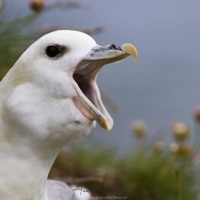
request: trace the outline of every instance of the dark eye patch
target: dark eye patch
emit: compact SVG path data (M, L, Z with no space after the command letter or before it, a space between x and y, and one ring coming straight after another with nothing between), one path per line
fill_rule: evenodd
M58 45L52 45L54 44L50 45L46 48L45 52L48 57L51 58L56 58L63 54L65 52L66 48L62 46Z

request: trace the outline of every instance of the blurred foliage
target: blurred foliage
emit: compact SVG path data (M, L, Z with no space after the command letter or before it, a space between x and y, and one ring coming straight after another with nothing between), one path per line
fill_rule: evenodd
M134 139L137 140L137 145L133 146L132 152L122 157L117 156L114 148L108 148L100 147L93 141L91 146L74 147L70 153L62 152L56 160L54 165L50 174L50 178L57 178L67 182L69 184L76 185L87 188L91 191L93 197L100 196L110 196L127 197L127 199L136 200L189 200L187 199L196 200L200 199L199 186L198 152L190 143L190 137L191 133L189 128L185 123L176 121L172 125L171 133L172 139L171 143L167 146L163 141L158 141L155 136L153 142L151 138L148 138L148 130L145 122L137 121L132 124L131 130L132 130ZM145 130L145 134L138 134L141 130ZM55 176L55 174L61 173L61 170L63 172L61 176ZM64 162L66 164L60 164ZM53 172L58 171L58 173Z
M124 185L124 193L132 199L136 199L145 200L145 199L152 200L165 200L178 199L179 194L178 193L177 180L176 179L175 172L178 171L181 175L181 186L182 196L186 199L197 199L197 191L194 190L195 182L195 172L194 174L192 163L187 160L181 160L168 154L158 154L152 151L148 154L149 149L147 149L147 152L139 152L134 155L133 158L126 158L122 167L121 171L123 175L121 179L121 184Z
M158 151L152 146L148 144L139 149L134 147L133 152L121 158L116 156L113 149L98 149L94 146L90 148L81 147L77 147L70 153L63 153L57 158L50 174L50 178L57 178L67 182L73 184L88 188L92 193L93 196L125 196L129 199L136 200L178 200L180 195L182 196L181 200L186 200L190 199L194 200L198 200L198 187L199 181L197 178L198 172L195 168L193 160L193 155L175 153L171 153L169 148L162 151ZM180 194L178 184L180 181L180 186L181 192ZM60 173L62 172L59 177L54 175ZM179 177L175 176L178 171Z
M15 62L25 49L30 45L33 40L34 37L28 33L23 30L26 26L30 25L36 17L36 15L32 15L30 16L12 21L0 21L0 36L1 40L0 51L0 79L1 79Z

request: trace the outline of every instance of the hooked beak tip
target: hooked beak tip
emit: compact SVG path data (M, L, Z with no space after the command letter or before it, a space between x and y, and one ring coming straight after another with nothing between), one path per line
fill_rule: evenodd
M99 122L102 128L103 128L108 132L112 129L113 123L112 125L108 123L108 121L105 116L101 116L99 120Z
M138 52L135 46L131 45L133 44L125 43L127 44L123 44L121 47L121 48L124 52L129 54L133 56L134 58L135 64L138 60Z

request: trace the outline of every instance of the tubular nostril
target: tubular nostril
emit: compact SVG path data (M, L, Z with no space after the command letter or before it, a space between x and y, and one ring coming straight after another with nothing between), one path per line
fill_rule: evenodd
M113 44L112 43L109 47L110 50L115 49L117 49L117 47Z

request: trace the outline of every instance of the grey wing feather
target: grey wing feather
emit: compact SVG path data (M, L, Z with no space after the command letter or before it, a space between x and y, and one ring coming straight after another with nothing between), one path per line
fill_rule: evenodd
M54 180L48 180L47 185L47 194L48 200L72 200L73 194L72 190L68 185L63 182Z

